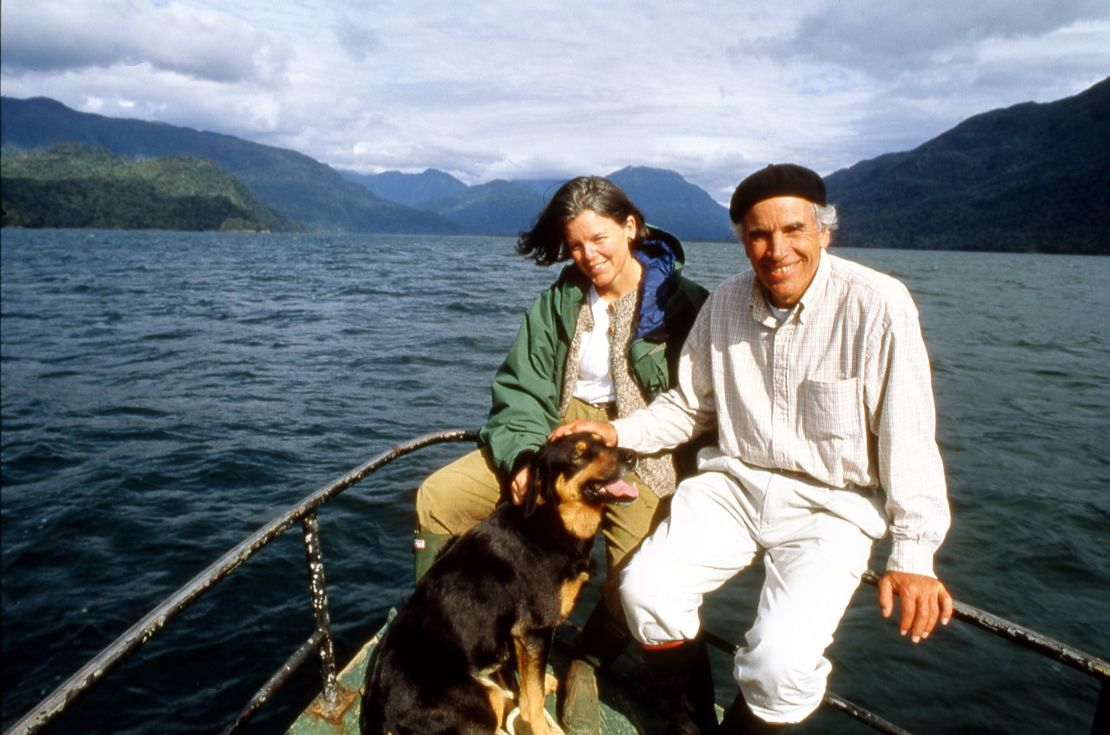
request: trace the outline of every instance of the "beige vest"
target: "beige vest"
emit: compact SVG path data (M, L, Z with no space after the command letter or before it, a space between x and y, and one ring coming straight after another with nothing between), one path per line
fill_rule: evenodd
M647 405L644 394L632 375L628 360L628 353L633 337L633 330L638 310L638 290L634 289L609 305L610 321L609 347L610 351L610 371L616 393L617 417L623 417ZM582 335L593 330L594 325L588 297L580 309L566 361L559 411L563 416L571 400L578 377ZM639 457L635 469L636 473L661 499L674 493L676 482L676 474L672 454L663 454Z

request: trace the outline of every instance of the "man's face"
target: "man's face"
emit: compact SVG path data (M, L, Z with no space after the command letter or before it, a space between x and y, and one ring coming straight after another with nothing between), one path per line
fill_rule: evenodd
M758 279L765 289L772 304L779 308L789 308L798 302L814 278L820 259L820 251L828 247L830 234L827 230L819 232L812 202L801 198L785 196L767 199L754 204L745 215L742 224L746 254Z

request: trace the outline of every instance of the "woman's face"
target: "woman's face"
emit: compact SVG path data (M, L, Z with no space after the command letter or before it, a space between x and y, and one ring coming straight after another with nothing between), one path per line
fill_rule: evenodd
M642 268L631 252L631 247L637 228L635 217L630 216L622 223L587 208L565 225L565 241L569 254L579 269L593 284L602 298L612 301L638 286Z

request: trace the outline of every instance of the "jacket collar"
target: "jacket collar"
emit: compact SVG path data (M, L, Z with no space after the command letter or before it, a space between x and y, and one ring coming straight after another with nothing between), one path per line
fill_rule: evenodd
M667 321L669 302L677 287L677 275L683 266L685 254L680 241L668 232L648 225L648 235L633 254L644 268L639 290L638 322L633 336L633 340L646 339L664 341L670 336ZM565 299L559 314L559 318L567 339L572 336L576 325L577 313L591 285L589 280L573 263L563 268L556 285Z

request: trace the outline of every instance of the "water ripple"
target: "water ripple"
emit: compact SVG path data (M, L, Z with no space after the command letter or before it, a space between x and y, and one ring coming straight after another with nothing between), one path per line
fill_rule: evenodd
M284 507L400 440L435 430L480 425L489 406L489 384L535 294L556 276L513 255L511 238L364 237L337 235L242 236L207 234L4 230L3 260L1 461L3 726L168 594ZM1105 322L1109 259L963 253L852 250L841 254L902 277L917 299L930 352L954 522L936 565L959 596L1106 657L1110 631L1096 622L1110 606L1110 564L1103 550L1109 514L1110 329ZM59 732L195 732L229 720L311 626L299 533L292 532L150 646L141 675L129 663L112 675L123 699L99 694L82 703L82 720L60 722ZM834 690L889 711L908 729L938 733L937 702L966 730L1020 733L1087 729L1097 692L1016 659L1014 651L953 628L921 648L908 647L877 617L868 590L857 595L832 648ZM462 450L445 446L408 459L345 494L321 517L338 644L350 648L408 591L413 492L417 479ZM735 244L692 243L686 274L712 287L736 270L743 256ZM751 582L740 580L706 615L736 628L750 611Z

